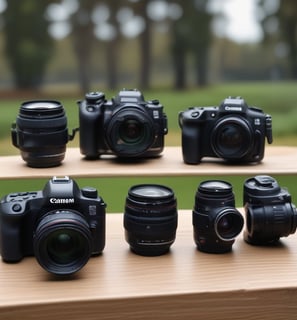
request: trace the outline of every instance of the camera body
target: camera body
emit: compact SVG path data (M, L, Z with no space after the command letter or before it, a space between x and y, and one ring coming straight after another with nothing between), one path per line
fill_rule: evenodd
M264 156L265 138L267 136L268 143L272 143L272 123L271 116L263 113L261 109L254 107L249 107L243 99L239 97L229 97L222 102L220 106L200 107L193 107L179 114L179 123L182 130L182 149L184 162L190 164L198 164L203 157L217 157L234 162L258 162L262 160Z
M243 218L239 211L235 207L235 200L231 184L224 181L216 180L208 180L210 181L205 181L200 184L196 193L194 208L192 214L192 220L194 232L194 240L199 251L210 253L224 253L232 250L232 246L235 241L236 236L241 232L244 223Z
M255 245L262 245L279 242L278 241L280 237L286 237L291 234L295 233L297 224L297 213L296 208L292 201L290 193L285 188L281 188L276 180L272 177L264 175L260 175L247 179L244 184L243 202L246 218L246 228L244 232L244 238L247 243Z
M3 197L0 204L0 250L3 260L7 262L19 262L23 257L34 255L42 266L49 271L58 274L73 273L83 266L91 255L97 255L101 253L105 245L105 202L98 196L96 188L86 187L80 190L76 182L68 177L54 177L45 184L44 190L30 192L12 193ZM79 254L86 255L84 262ZM80 245L80 252L74 250L79 250Z
M79 106L80 140L80 150L82 154L91 159L96 158L104 154L113 154L119 157L128 158L134 157L138 158L147 157L153 157L158 155L163 151L164 145L164 135L168 133L167 122L167 117L163 111L163 107L158 100L145 101L141 92L137 90L122 90L112 99L107 101L103 93L97 92L87 93L84 100L78 102Z

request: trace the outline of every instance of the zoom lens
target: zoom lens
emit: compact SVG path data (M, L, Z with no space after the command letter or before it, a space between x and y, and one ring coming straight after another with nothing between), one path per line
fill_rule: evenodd
M235 207L235 201L232 186L228 182L216 180L209 180L201 183L198 188L195 198L195 204L193 212L193 216L194 239L198 249L203 252L218 253L222 253L230 251L237 235L240 233L243 227L243 217Z
M223 119L217 123L213 130L212 137L212 146L214 151L218 157L229 160L239 160L248 154L253 145L253 139L252 132L247 122L240 118L227 117Z
M170 188L161 185L149 184L137 185L130 188L126 200L124 216L125 237L130 246L131 250L137 254L148 256L155 256L167 253L175 240L178 216L176 199L173 192Z
M23 103L20 108L19 115L17 116L16 123L12 125L12 139L13 145L20 149L23 160L31 167L50 167L59 165L63 160L65 155L66 147L69 138L67 128L67 121L64 109L60 102L48 100L46 101L28 101Z
M34 239L34 252L38 262L44 269L51 273L59 275L67 275L72 274L78 271L86 264L90 257L92 252L92 239L90 230L87 223L79 214L72 211L57 211L55 212L51 212L41 219L36 229Z
M106 134L106 139L108 142L110 148L118 157L125 157L140 156L150 148L154 141L155 134L154 129L154 125L151 118L145 112L132 107L126 106L125 108L120 110L113 115L107 127Z

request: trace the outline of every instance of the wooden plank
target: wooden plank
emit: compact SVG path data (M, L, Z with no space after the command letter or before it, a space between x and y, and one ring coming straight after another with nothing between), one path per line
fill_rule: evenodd
M197 319L201 318L214 319L281 319L296 319L297 301L297 234L283 239L280 245L275 247L254 247L245 243L241 234L236 241L231 253L218 255L202 253L196 250L193 239L191 212L180 210L177 237L170 253L159 257L143 257L131 253L124 239L123 222L123 214L108 214L106 247L102 256L91 258L85 267L76 275L70 278L58 279L47 273L39 266L34 257L26 258L19 263L13 264L0 263L0 319L52 319L56 317L66 319L150 319L154 317L158 319Z
M57 175L63 176L68 175L72 177L106 177L151 176L187 176L222 175L226 174L231 175L264 174L292 174L297 173L297 147L274 147L268 146L266 149L266 155L262 162L258 164L236 165L227 164L219 159L203 159L203 163L196 165L188 165L183 163L181 151L181 147L167 147L161 157L153 159L146 159L142 161L131 163L123 163L114 158L107 158L90 161L84 159L77 148L68 148L65 159L62 165L58 167L42 169L32 168L28 168L20 156L5 156L0 158L0 179L47 178Z

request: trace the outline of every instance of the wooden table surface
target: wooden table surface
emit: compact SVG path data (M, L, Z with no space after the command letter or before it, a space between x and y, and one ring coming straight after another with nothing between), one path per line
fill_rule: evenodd
M196 165L188 165L183 163L181 149L180 147L166 147L161 157L152 159L148 159L134 163L124 163L120 162L115 159L101 159L90 161L85 160L77 148L68 148L66 152L66 156L61 166L52 168L40 169L27 167L20 155L16 156L4 156L0 157L0 179L31 178L47 178L56 175L68 175L74 177L112 177L116 176L120 177L135 176L188 176L219 175L226 174L231 175L254 174L288 174L297 173L297 147L276 147L268 146L263 161L257 164L237 165L229 165L217 158L207 159L203 159L203 163Z
M296 319L297 311L297 234L284 238L278 247L256 247L246 244L240 234L233 247L232 253L220 255L202 253L197 251L193 239L191 211L180 210L177 237L169 254L158 257L142 257L131 253L124 239L123 220L122 214L107 214L106 246L102 256L91 258L85 267L77 274L70 278L56 278L42 269L33 257L29 257L16 264L6 264L0 260L0 319L61 319L65 320L88 319L225 319ZM85 161L76 148L68 148L63 164L57 168L37 169L28 168L19 156L0 156L0 179L44 178L67 175L75 177L184 176L266 174L297 175L297 148L268 146L262 163L255 165L230 166L217 159L205 160L200 165L187 165L183 163L180 147L166 147L162 157L131 164L120 163L113 159L103 159L92 161Z
M218 255L199 252L194 245L191 212L180 210L179 215L179 223L176 240L169 254L158 257L144 257L131 253L125 240L122 222L123 218L122 214L107 214L107 243L102 256L91 258L83 269L73 277L60 279L49 274L39 266L34 257L26 258L19 263L13 264L0 263L0 319L73 319L204 319L296 319L297 307L297 235L292 235L282 240L281 245L274 247L256 247L246 244L240 234L233 247L232 253Z

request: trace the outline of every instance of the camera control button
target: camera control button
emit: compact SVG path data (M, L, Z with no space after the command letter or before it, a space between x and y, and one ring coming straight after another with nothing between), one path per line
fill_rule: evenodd
M194 118L198 118L200 114L198 111L194 111L192 112L191 113L191 117Z
M15 212L20 212L22 210L22 206L19 204L15 204L12 206L12 210Z
M89 198L96 198L98 197L98 193L96 189L92 187L84 187L81 191L83 196Z

